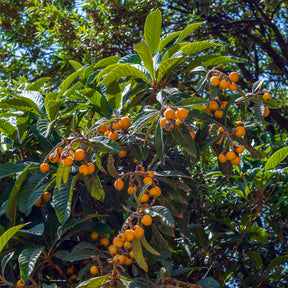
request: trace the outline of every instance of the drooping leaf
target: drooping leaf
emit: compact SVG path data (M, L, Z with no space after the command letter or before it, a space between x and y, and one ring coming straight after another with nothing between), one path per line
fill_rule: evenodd
M42 252L43 248L44 247L39 247L41 248L25 248L20 254L18 258L20 270L20 276L23 281L26 281L33 271L37 261Z
M116 168L115 167L115 160L112 154L109 154L108 158L107 169L108 172L114 179L118 179L119 177L119 175Z
M270 156L265 165L265 171L267 171L276 168L288 155L288 147L284 147L278 150Z
M146 272L148 272L148 266L146 260L144 258L142 250L141 241L139 238L134 238L132 241L132 250L134 254L135 259L140 268L141 268Z
M162 206L153 206L148 208L147 209L146 207L145 212L153 217L157 217L158 215L158 219L165 225L169 226L173 226L174 222L174 220L170 212L166 207Z
M16 226L10 228L1 235L0 240L0 252L1 252L9 240L22 228L28 224L28 223L24 224L23 224Z
M13 256L15 252L16 251L13 251L7 254L2 258L1 265L1 274L4 275L6 266Z
M157 251L152 247L150 245L147 241L145 237L145 235L144 235L139 239L141 239L141 243L144 248L149 252L152 254L159 256L160 256L160 253Z
M0 119L0 132L9 137L15 141L16 141L17 137L17 132L15 127L10 123L9 122L2 119Z
M105 192L102 185L98 175L89 175L89 177L85 177L84 180L85 185L88 191L96 200L103 201L105 197Z
M7 162L3 164L0 164L0 179L9 176L16 174L16 173L21 171L27 167L27 164L23 163L9 163Z
M152 55L156 53L156 52L159 48L161 32L162 17L159 9L156 9L148 15L145 22L144 31L144 36L145 40L149 46L151 51Z
M66 184L69 178L69 174L70 172L71 166L65 166L61 161L57 170L56 177L56 184L58 188L59 192L61 188L61 184L63 178L63 183Z

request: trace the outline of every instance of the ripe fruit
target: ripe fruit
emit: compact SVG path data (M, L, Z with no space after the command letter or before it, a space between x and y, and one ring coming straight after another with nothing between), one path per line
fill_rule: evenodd
M124 183L120 178L118 179L114 182L114 186L116 190L120 191L121 190L124 188Z
M132 195L137 192L137 186L135 185L133 186L129 186L128 189L128 194L131 195Z
M210 111L212 111L217 110L219 106L217 102L213 100L209 103L208 107Z
M223 112L221 110L217 110L216 112L215 110L215 117L219 119L223 118Z
M176 113L176 118L180 120L183 120L187 118L188 116L188 112L185 108L181 108L177 110Z
M71 275L71 277L67 280L70 282L72 282L76 280L77 279L77 275L75 274Z
M214 76L210 78L210 82L212 86L218 86L220 82L220 81L218 77L219 76Z
M101 127L100 127L98 131L101 133L105 133L108 129L108 126L106 125Z
M131 242L127 241L125 241L124 244L124 248L131 249L132 247L132 246Z
M234 131L235 136L240 137L244 136L246 133L246 129L243 127L242 126L238 126L235 131L235 133Z
M69 156L67 157L62 159L62 162L64 166L71 166L73 164L73 160L71 156Z
M43 174L47 173L50 169L50 167L48 163L45 162L40 165L40 170Z
M232 92L237 90L237 85L234 83L230 83L228 89L229 87L230 92L231 90Z
M153 171L147 171L148 176L151 178L153 178L155 176Z
M129 257L132 259L134 259L134 252L132 250L129 254Z
M264 101L268 101L272 99L271 94L269 93L267 93L263 95L263 99Z
M125 157L127 154L127 149L126 151L123 147L122 151L118 152L118 156L121 158Z
M95 169L95 167L93 163L88 162L87 164L88 170L88 174L90 174L94 173Z
M144 234L144 229L142 227L135 225L134 227L135 231L134 234L135 238L141 238ZM131 255L130 257L132 258Z
M120 264L124 264L126 259L127 258L123 255L120 255L117 260L119 263Z
M229 87L229 83L226 79L222 79L219 84L219 89L227 89Z
M111 131L109 130L108 130L104 132L104 136L107 137L109 137L109 135Z
M190 131L190 134L193 139L195 139L195 135L193 131Z
M139 202L143 203L148 202L150 197L149 196L149 195L144 193L142 196L141 201Z
M160 121L160 126L165 129L165 125L167 120L166 118L162 118Z
M230 151L226 153L226 159L229 161L233 160L233 158L234 160L236 156L235 152L231 151Z
M118 248L116 246L112 245L110 245L108 249L111 254L112 255L116 255L118 252Z
M152 217L149 215L144 215L141 221L143 225L148 226L150 226L152 223Z
M82 161L85 157L85 151L82 149L77 149L74 154L74 160L78 161Z
M166 128L164 128L168 131L172 131L174 127L173 123L169 123L171 124Z
M20 278L17 282L17 286L20 287L25 287L25 282L21 279Z
M90 269L90 273L93 275L97 275L98 274L98 270L97 266L93 265L95 266L91 266Z
M125 263L123 264L127 265L131 265L132 263L132 259L127 257L126 258Z
M128 128L130 126L131 122L130 118L128 117L122 117L119 122L122 128Z
M244 150L243 146L240 145L236 147L235 151L237 154L241 154Z
M68 275L72 275L74 272L74 268L72 267L70 267L66 269L66 274Z
M107 238L102 238L100 241L100 245L104 245L102 246L107 247L109 246L109 239Z
M175 117L175 111L174 110L169 108L169 109L166 110L164 114L164 117L167 119L174 119Z
M126 236L125 240L128 241L132 241L134 239L135 235L134 236L135 231L130 229L128 230L126 230L125 233L125 238Z
M120 241L116 236L113 240L113 245L119 248L121 248L123 246L124 242L125 241Z
M265 107L264 116L264 118L268 117L270 115L270 111L268 107Z
M176 118L175 125L177 126L181 126L183 123L181 120L177 119Z
M117 141L119 138L119 134L118 133L114 131L115 132L110 132L108 136L109 137L115 141Z
M38 199L34 204L35 207L40 207L41 206L43 202L42 197Z
M46 202L48 202L50 199L50 193L49 192L45 192L42 196L43 200Z
M153 182L153 179L150 177L145 177L143 180L143 182L145 185L150 183L150 186Z
M49 156L49 161L52 163L58 163L60 158L57 152L56 156L55 154L55 158L53 154L55 153L51 153Z
M232 161L231 159L231 164L235 165L239 165L241 161L241 158L238 156L236 156Z
M121 125L120 122L114 122L112 126L114 130L120 130L121 129Z
M89 169L87 165L84 164L80 166L79 169L79 173L85 176L89 174Z
M125 233L119 233L116 237L119 238L117 239L124 242L126 239Z
M239 78L239 74L236 72L232 72L229 74L229 78L231 82L238 82Z
M219 153L218 159L220 163L225 163L227 160L226 156L222 153L220 155Z
M92 240L97 240L99 238L99 234L96 232L91 232L90 236Z
M223 101L221 104L222 111L223 110L224 110L228 103L227 101Z

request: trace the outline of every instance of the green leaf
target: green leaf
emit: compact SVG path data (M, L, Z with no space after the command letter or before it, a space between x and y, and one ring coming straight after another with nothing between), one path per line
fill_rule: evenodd
M100 180L98 176L94 174L93 174L86 177L84 177L84 182L86 187L88 191L96 200L103 201L105 197L105 192L102 185Z
M100 149L98 148L103 148L117 152L121 152L122 150L121 146L116 142L109 137L101 136L97 136L90 139L89 140L93 147Z
M189 55L194 53L203 51L203 50L214 47L219 47L223 46L223 45L211 42L205 41L198 41L200 42L196 42L185 44L181 49L184 53L185 55Z
M36 127L36 128L39 133L42 137L46 138L48 137L52 127L54 123L55 122L50 122L45 119L38 118L40 119L37 120Z
M257 81L253 84L252 89L252 93L256 93L259 88L260 90L260 88L264 81L264 79L261 79Z
M186 37L199 27L204 23L202 22L197 22L199 23L195 23L188 25L183 31L182 29L181 33L177 39L175 43L179 43L183 41Z
M132 279L129 279L123 276L120 277L120 282L122 283L125 288L141 288L140 286L135 283Z
M41 247L36 249L34 248L27 248L22 251L18 258L20 270L20 276L23 281L26 281L33 271L37 261L42 252L43 248L44 247Z
M150 13L147 17L145 22L144 31L144 36L145 40L149 46L151 51L152 55L156 53L156 52L159 48L161 32L162 17L159 9L156 9L156 10Z
M220 285L214 278L210 277L206 277L208 278L204 278L197 282L196 285L200 285L203 288L220 288Z
M21 171L28 166L24 163L15 163L17 164L10 163L6 162L8 163L0 164L0 179L9 176L16 174L16 173Z
M141 242L140 238L134 238L132 241L132 250L134 254L135 259L140 268L141 268L146 272L148 272L148 266L146 260L144 258L142 250Z
M146 40L142 40L139 44L134 45L134 49L139 55L145 67L150 73L152 80L155 80L155 73L153 61L151 52L149 48L149 47L145 41Z
M252 234L250 235L252 240L255 240L261 243L265 243L264 244L268 242L268 236L264 229L260 227L255 225L252 225L248 227L247 232L248 233Z
M68 88L73 82L83 71L83 70L81 67L80 69L76 71L69 75L70 76L66 78L60 85L61 91L62 96Z
M70 172L71 166L63 166L65 165L61 161L57 170L56 177L56 184L60 192L61 186L62 179L63 179L63 183L66 184L69 178L69 174Z
M104 84L107 86L112 82L120 78L129 76L131 77L135 77L143 80L148 83L150 83L149 79L138 69L128 64L117 64L117 66L110 71L99 84L105 83Z
M107 275L104 276L96 277L88 280L79 284L76 288L99 288L104 287L103 284L108 280L110 280L111 276ZM109 287L108 285L107 287Z
M74 187L71 180L67 183L67 185L62 184L61 187L61 191L60 193L60 189L55 189L53 196L53 200L52 202L58 219L61 224L64 224L68 219L70 215L71 209L71 205Z
M255 115L257 120L260 122L264 121L264 115L265 109L263 103L261 101L257 100L254 106L254 115Z
M213 66L222 64L238 63L242 61L243 63L244 59L238 59L234 57L220 56L216 56L210 55L210 56L214 57L204 62L205 65L208 66Z
M161 256L159 252L157 251L152 247L150 245L147 241L145 235L144 235L139 239L141 239L141 243L144 248L149 252L152 254L159 256Z
M2 258L1 265L1 271L2 273L0 274L4 275L6 266L13 256L15 252L16 251L13 251L7 254Z
M204 228L201 226L196 224L192 224L188 226L191 231L197 238L203 249L204 248L208 245L209 242L207 234L205 232Z
M69 62L75 70L78 70L82 68L83 66L78 62L73 60L69 60Z
M27 89L27 90L38 91L39 91L42 86L52 78L50 77L45 77L40 79L39 79L33 83L28 86Z
M267 171L276 168L288 155L288 147L283 147L274 153L270 156L265 165L265 171Z
M174 220L170 212L166 207L162 206L153 206L145 209L145 213L146 213L152 216L152 217L156 217L158 216L161 222L165 225L169 226L173 226L174 224Z
M166 60L162 61L158 69L157 70L156 79L157 77L157 82L161 81L161 80L164 76L167 73L176 66L177 66L182 62L186 59L185 58L181 56L174 58L170 58Z
M159 121L158 121L154 135L154 143L157 155L158 155L159 159L162 163L165 163L165 158L164 149L165 149L163 137L163 132L161 127Z
M248 251L247 254L250 259L255 265L257 268L261 273L262 275L263 271L263 262L261 257L260 254L255 251Z
M0 238L0 252L1 252L7 243L14 235L16 233L22 228L28 224L27 222L26 224L22 224L17 226L12 227L3 233Z
M266 273L266 275L268 275L270 271L280 264L288 262L288 256L286 255L284 256L280 256L275 258L269 263Z
M18 194L24 181L25 181L27 177L27 173L30 167L30 165L29 165L19 174L18 174L12 190L10 193L7 206L7 210L6 215L9 219L10 220L12 225L15 225L16 221L17 202Z
M178 32L174 32L169 34L164 38L160 41L159 49L160 53L166 46L168 44L174 39L182 32L180 31L176 31Z
M59 114L59 110L62 105L64 101L64 99L60 99L62 100L53 100L45 101L45 107L47 112L48 118L51 121L55 120Z
M119 175L117 169L115 167L115 160L112 154L109 154L108 158L107 169L108 172L114 179L118 179L119 177Z
M190 134L190 132L185 125L180 126L182 127L175 126L172 132L177 142L183 147L185 151L193 157L196 158L198 158L198 150L196 144L194 140Z
M17 132L15 127L7 121L2 119L0 119L0 133L2 133L8 137L15 141L17 140Z
M82 242L73 248L74 249L63 258L64 261L78 261L91 258L97 256L96 249L95 245L89 242L83 241Z
M34 109L37 110L40 112L40 116L46 117L45 103L44 98L40 92L36 91L23 91L21 94L21 96L18 96L18 99L22 99L24 100L32 106L36 108Z
M122 57L116 56L112 56L105 58L97 62L94 66L95 69L102 68L109 66L109 65L117 63L121 58Z

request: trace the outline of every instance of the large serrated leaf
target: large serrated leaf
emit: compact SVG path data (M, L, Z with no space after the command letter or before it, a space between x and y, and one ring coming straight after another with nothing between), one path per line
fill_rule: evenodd
M16 129L12 124L5 120L1 119L0 120L0 132L7 136L15 141L17 138L17 133Z
M175 43L179 43L183 41L186 37L199 27L204 23L202 22L197 22L199 23L195 23L188 25L183 31L182 29L181 33L177 39Z
M18 194L24 181L25 181L27 177L27 173L30 167L31 166L28 166L18 175L12 190L10 193L7 206L7 210L6 215L9 219L11 221L12 225L15 225L16 220L17 202Z
M67 183L67 185L62 184L61 187L61 192L60 189L55 189L53 196L53 200L52 203L54 207L57 217L60 223L63 224L67 221L70 215L71 209L71 205L74 187L71 180Z
M36 124L36 128L39 133L42 137L46 138L48 137L52 127L54 123L55 122L50 122L45 119L43 119L39 118Z
M1 235L0 240L0 252L1 252L7 243L14 235L15 234L22 228L28 224L28 223L24 224L23 224L16 226L10 228Z
M257 241L261 243L267 243L268 241L268 236L264 229L261 227L256 225L252 225L248 227L247 231L247 235L250 234L251 238L252 239Z
M62 100L53 100L45 101L45 106L47 113L48 119L51 121L55 120L59 114L59 110L62 105L64 101L64 99L60 99Z
M163 132L161 127L159 121L156 126L156 129L154 135L154 143L157 155L158 155L159 159L162 163L165 163L165 156L164 151L165 149L163 137Z
M174 224L174 220L170 212L166 207L162 206L153 206L148 208L147 209L146 207L145 212L153 217L157 217L158 215L159 220L165 225L169 226L173 226Z
M203 50L214 47L219 47L223 46L223 45L211 42L205 41L198 41L200 42L196 42L185 44L181 49L184 53L185 55L189 55L194 53L203 51Z
M65 92L68 88L73 82L83 71L81 68L80 69L76 71L69 75L70 76L66 78L60 85L61 90L61 94L64 94Z
M33 271L37 261L42 252L43 248L44 247L39 247L41 248L27 248L23 250L20 254L18 258L20 270L20 276L23 281L26 281Z
M105 83L104 84L107 86L112 82L119 79L123 77L129 77L127 76L139 78L148 83L150 83L150 80L146 77L144 73L143 73L138 69L128 64L123 64L125 63L121 64L116 64L116 67L111 70L104 78L99 84Z
M153 81L155 78L155 73L153 61L151 52L148 45L145 41L146 40L142 40L139 44L134 45L134 49L139 55L145 67L149 72Z
M267 171L276 168L288 155L288 147L283 147L271 155L267 161L265 165L265 171Z
M263 269L263 262L261 257L259 253L255 251L248 251L247 254L250 259L255 265L262 275Z
M260 122L262 122L264 120L264 116L265 108L262 102L258 100L257 100L254 106L254 115L255 115L257 120Z
M106 276L102 276L90 279L86 281L79 284L76 288L98 288L102 287L104 288L103 284L112 277L108 275L104 275ZM109 284L106 286L104 287L109 287L110 284Z
M26 99L24 100L36 109L34 110L38 110L40 112L41 116L46 117L46 112L45 107L44 98L40 92L36 91L23 91L19 99Z
M42 86L48 81L52 78L50 77L46 77L39 79L33 83L28 86L27 89L28 90L35 91L39 91Z
M94 174L93 175L89 175L89 177L85 177L84 180L85 185L88 191L96 200L103 201L105 197L105 192L102 185L100 180L98 176Z
M161 32L162 17L159 9L156 9L156 10L150 13L147 17L145 22L144 31L144 37L151 50L151 54L155 54L159 47Z
M112 56L105 58L97 62L94 66L95 69L102 68L109 66L109 65L117 63L121 58L122 57L116 56Z
M152 254L159 256L161 256L159 252L157 251L152 247L150 245L147 241L145 237L145 235L144 235L139 239L141 239L141 243L144 248L149 252Z
M169 34L164 38L160 41L159 49L160 53L166 46L168 44L174 39L182 32L180 31L176 31L178 32L174 32Z
M28 166L24 163L18 163L16 164L10 163L6 162L8 163L0 164L0 179L12 175L17 174L15 173L22 171L26 167Z
M157 77L157 82L161 81L161 80L164 76L167 73L172 69L177 66L182 62L186 59L185 58L181 56L178 57L170 59L172 58L170 58L164 61L162 61L158 69L157 70L157 74L156 79Z
M98 136L90 139L89 140L92 145L93 146L99 149L100 148L104 148L107 150L112 150L116 152L121 152L122 150L121 146L116 142L109 137L102 136Z
M135 259L140 268L141 268L146 272L148 272L148 266L146 260L144 258L142 250L141 241L139 238L134 238L132 241L132 250L134 254Z

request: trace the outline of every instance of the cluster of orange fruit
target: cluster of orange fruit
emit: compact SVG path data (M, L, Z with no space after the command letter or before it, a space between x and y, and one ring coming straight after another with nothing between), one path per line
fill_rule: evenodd
M214 100L211 100L206 108L208 111L214 113L214 116L219 119L223 118L223 111L227 105L229 103L226 101L221 101L220 105L216 99L212 99Z
M73 154L70 150L67 154L66 148L65 147L64 151L62 147L58 147L56 155L54 156L55 153L51 153L48 158L51 163L58 163L63 162L61 163L65 166L70 166L72 165L74 160L77 161L83 161L85 158L85 151L82 149L76 149ZM94 173L95 169L95 167L93 163L89 162L88 163L80 165L79 169L79 173L85 176ZM47 173L50 169L50 165L46 162L45 162L40 165L40 171L43 173Z
M216 87L217 85L219 88L220 89L230 89L228 90L233 91L237 90L237 87L236 82L238 82L239 78L239 74L236 72L231 72L228 77L223 73L220 73L221 76L213 76L210 78L210 82L212 86Z
M164 113L164 117L160 120L160 126L164 129L168 131L169 131L173 130L174 126L174 125L181 126L183 122L182 121L186 119L188 116L188 111L184 108L176 108L176 110L175 110L171 108L167 108Z
M43 194L34 204L35 207L40 207L43 203L43 201L48 202L50 201L50 192L46 192L48 191L44 192Z
M270 93L268 92L263 95L263 100L266 101L270 101L272 98ZM264 106L264 118L268 117L270 114L270 109L266 106Z
M126 129L130 126L131 122L130 118L128 117L123 117L119 119L121 120L116 120L112 122L107 125L101 126L98 130L99 132L104 134L104 136L109 137L115 141L117 141L119 138L119 133L115 131L118 131L122 129Z

